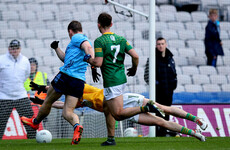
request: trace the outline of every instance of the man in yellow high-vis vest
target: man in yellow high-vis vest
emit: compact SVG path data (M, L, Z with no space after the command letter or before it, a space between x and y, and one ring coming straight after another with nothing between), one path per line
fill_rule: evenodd
M47 73L39 71L38 70L38 62L35 58L31 57L33 58L29 58L29 60L31 68L30 77L24 82L24 86L27 92L28 96L28 97L32 97L36 96L42 99L46 99L45 98L47 94L42 92L43 93L38 94L37 92L33 91L32 90L30 86L29 86L31 81L32 81L37 84L40 85L49 85L49 81L47 77Z

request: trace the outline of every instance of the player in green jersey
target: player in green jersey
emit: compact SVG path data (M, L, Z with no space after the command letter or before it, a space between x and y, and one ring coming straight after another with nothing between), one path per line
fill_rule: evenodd
M106 122L108 131L108 140L101 145L115 145L114 136L114 132L111 132L115 124L114 118L117 120L123 120L127 118L131 117L142 112L154 112L158 111L151 105L152 101L141 107L123 108L123 95L127 80L125 73L124 64L125 54L131 55L132 61L132 67L128 69L127 76L134 76L136 73L139 60L139 56L136 52L124 37L115 34L110 31L112 24L112 18L109 14L105 13L101 13L98 18L98 28L102 35L94 41L95 57L94 59L87 56L83 59L88 62L92 65L101 68L102 76L103 77L104 93L105 98L104 103L104 113L106 118Z

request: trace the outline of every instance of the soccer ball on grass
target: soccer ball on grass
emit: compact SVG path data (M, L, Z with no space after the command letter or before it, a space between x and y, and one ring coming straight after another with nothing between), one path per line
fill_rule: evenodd
M124 137L137 137L138 135L138 131L134 128L130 127L126 129L125 129L124 133Z
M37 143L50 143L52 140L52 134L47 130L41 130L39 131L38 131L36 135L36 139Z

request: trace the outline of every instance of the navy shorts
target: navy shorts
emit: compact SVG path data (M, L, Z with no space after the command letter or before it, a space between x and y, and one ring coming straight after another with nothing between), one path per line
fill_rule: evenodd
M59 72L52 81L51 83L56 92L62 93L62 94L66 95L70 95L80 99L81 98L83 94L84 86L85 82L82 80L75 78L72 77L65 74L61 72Z

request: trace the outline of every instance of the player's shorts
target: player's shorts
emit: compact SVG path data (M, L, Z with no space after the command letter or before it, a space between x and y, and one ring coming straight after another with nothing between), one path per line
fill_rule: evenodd
M139 107L143 105L144 96L139 94L131 93L126 93L124 94L123 95L123 108L134 107Z
M70 95L80 99L82 97L84 88L84 81L76 78L74 78L65 74L61 72L59 72L52 81L51 83L56 92L62 93L62 94L66 95Z
M117 97L123 94L126 86L126 83L123 84L111 87L105 88L104 89L104 94L105 100L109 100L113 98Z
M144 97L143 95L132 93L126 93L124 94L123 95L123 108L134 107L139 107L143 105ZM128 120L135 123L138 123L139 118L139 114L137 115L136 115L127 119Z

